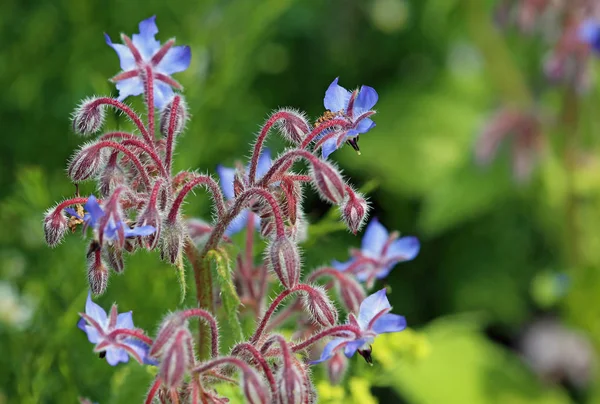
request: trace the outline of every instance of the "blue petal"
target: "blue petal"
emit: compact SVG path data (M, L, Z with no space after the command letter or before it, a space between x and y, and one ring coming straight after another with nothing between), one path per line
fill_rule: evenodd
M94 227L96 223L100 218L104 216L104 212L98 203L96 197L91 194L84 206L84 208L89 214L89 221L88 225Z
M384 288L373 294L367 297L360 305L358 318L358 322L361 329L366 330L371 320L379 313L384 310L389 310L391 307L387 298L386 293L386 289Z
M129 96L136 96L142 94L144 91L144 86L142 80L138 77L135 77L119 81L116 83L116 87L119 91L119 95L117 99L120 101L122 101Z
M85 327L87 323L84 318L80 318L78 322L77 323L77 327L81 330L85 332L86 332L86 328Z
M154 226L149 225L145 225L143 226L135 227L131 230L128 226L124 226L124 229L125 237L146 236L153 234L156 230Z
M372 87L366 86L361 86L359 93L354 103L353 113L352 116L356 118L363 113L372 109L378 100L378 95L376 91Z
M349 341L345 338L336 338L327 343L324 348L319 359L314 361L309 362L309 364L317 364L327 360L333 357L335 351Z
M226 199L234 199L234 191L233 184L235 173L235 169L218 165L216 170L220 178L220 184L224 195Z
M584 42L591 44L596 41L596 40L600 34L600 26L597 22L592 19L587 19L580 25L579 32L579 38Z
M385 227L379 222L377 218L373 218L370 222L367 227L361 243L361 249L364 254L372 258L378 258L380 255L384 245L387 241L389 237L389 234Z
M362 339L360 339L353 341L349 341L346 345L344 351L345 356L348 358L352 357L356 352L356 351L364 345L367 341Z
M361 120L360 120L357 125L356 127L356 131L359 135L360 134L366 133L374 127L377 125L369 118L365 118Z
M134 69L136 65L134 57L130 49L126 45L120 44L114 44L111 40L108 34L104 33L106 43L113 48L116 52L120 60L120 66L123 71L128 71Z
M103 308L94 302L91 297L91 293L92 292L88 291L88 296L86 302L85 309L85 313L93 319L97 321L101 327L105 326L107 322L107 314Z
M139 28L140 34L132 34L132 41L142 56L143 60L149 60L156 52L160 47L160 42L155 39L155 35L159 32L155 22L156 15L149 18L139 23Z
M122 349L118 348L108 348L106 351L106 359L108 363L112 366L116 366L117 364L121 362L125 363L129 361L129 357L126 351Z
M164 57L156 67L159 72L169 75L186 70L189 66L191 61L191 50L189 46L175 46L168 50Z
M260 155L257 163L256 178L259 179L263 177L267 173L270 168L272 164L271 157L271 153L269 149L265 148Z
M407 324L405 317L395 314L387 313L377 319L374 323L371 328L374 332L378 334L396 332L402 331L406 328Z
M336 139L334 138L330 138L323 143L321 147L322 155L323 158L325 159L332 153L336 150L337 150L337 146Z
M102 338L101 339L100 333L96 328L90 325L86 325L84 326L85 330L84 330L87 336L90 343L96 344L100 342Z
M149 346L143 342L134 338L130 338L125 341L125 343L135 350L142 359L144 364L149 365L158 366L158 361L148 356Z
M154 83L154 104L156 108L161 109L170 101L174 93L172 88L167 84L161 81L155 80Z
M231 236L245 229L247 226L249 211L245 209L235 218L232 221L226 230L224 235Z
M325 108L333 112L337 112L346 109L351 95L351 92L342 87L337 84L339 78L336 78L330 85L326 92L324 99L324 104Z
M123 313L119 314L118 313L117 319L116 328L125 329L133 329L134 327L132 316L132 312L131 311Z
M420 249L420 243L417 238L412 236L403 237L396 240L391 244L386 252L386 258L394 261L399 262L411 260L415 258L418 254Z
M73 208L68 207L68 208L63 209L72 216L73 216L81 220L85 219L79 215Z

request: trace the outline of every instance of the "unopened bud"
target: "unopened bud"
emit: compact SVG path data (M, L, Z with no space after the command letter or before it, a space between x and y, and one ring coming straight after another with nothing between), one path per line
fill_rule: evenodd
M317 189L322 198L332 203L339 204L344 200L345 192L345 184L339 172L334 166L327 162L320 160L311 166L311 175L313 179L313 183Z
M356 280L354 276L349 274L343 277L344 281L340 281L338 288L340 298L342 303L345 307L348 312L353 313L358 313L359 311L360 305L366 297L365 291L360 283Z
M162 259L173 264L178 263L183 249L183 243L185 230L181 223L179 217L175 222L165 221L162 231L160 254Z
M72 180L76 182L87 180L96 175L102 167L106 160L105 156L106 156L104 149L100 148L94 143L90 143L83 145L73 157L70 162L67 171Z
M262 238L267 239L271 237L274 234L275 230L275 223L272 217L268 216L261 219L260 224L260 228L259 230Z
M173 131L174 136L179 135L183 130L188 119L187 106L184 100L180 95L177 95L172 98L160 112L160 131L163 136L168 136L169 130ZM178 99L178 104L176 108L173 108L176 98Z
M161 236L162 224L162 219L158 211L156 204L148 204L143 212L137 219L137 226L144 226L149 225L155 228L155 232L147 236L141 237L140 239L142 246L149 250L154 250L157 246Z
M307 119L301 112L290 109L284 109L278 112L284 114L285 118L279 120L277 124L280 131L285 138L294 144L300 144L311 130Z
M304 294L302 299L305 310L310 314L312 321L324 327L332 326L336 325L338 318L338 314L332 302L323 288L319 286L312 287Z
M99 131L104 123L105 115L105 106L98 103L96 98L89 98L82 102L73 113L73 129L76 133L84 136L88 136Z
M258 375L254 369L248 367L243 372L241 382L242 390L246 399L249 404L266 404L271 403L270 398L270 392L268 388Z
M46 213L44 220L44 228L45 238L48 246L52 247L56 247L62 240L68 228L68 221L65 214L62 210L56 210L56 208L50 208Z
M102 251L108 263L109 267L117 273L123 273L124 269L123 249L119 248L112 244L109 244L104 247Z
M149 353L150 356L156 358L160 357L163 353L174 341L175 337L180 330L184 329L188 329L188 322L185 317L177 313L167 315L159 327L159 330Z
M286 237L278 237L270 244L268 254L273 269L283 286L289 289L297 285L300 277L300 257L298 249L296 245Z
M244 181L242 176L245 175L242 173L238 170L237 169L234 175L233 184L234 197L235 196L236 197L240 195L245 189Z
M92 241L89 247L87 255L88 280L91 292L95 295L103 294L107 286L109 273L107 268L103 261L102 261L100 244L96 241Z
M127 184L126 174L117 162L118 153L114 152L110 157L108 162L100 174L98 181L98 187L100 194L105 198L109 197L117 187Z
M175 335L173 343L169 345L162 356L160 363L160 376L165 386L171 389L175 389L181 386L186 373L193 366L193 352L190 351L192 338L191 333L186 329L180 329Z
M332 358L326 362L327 368L327 373L331 384L340 384L344 377L348 368L348 360L344 354L343 355L343 350L339 350L334 353Z
M349 193L342 206L341 212L342 214L342 218L350 230L355 234L361 229L365 222L366 216L367 218L368 206L367 201L360 194L353 192L355 193Z
M302 404L306 402L307 395L308 393L306 389L305 377L300 372L300 368L292 363L291 366L282 366L282 367L277 377L278 394L279 404Z

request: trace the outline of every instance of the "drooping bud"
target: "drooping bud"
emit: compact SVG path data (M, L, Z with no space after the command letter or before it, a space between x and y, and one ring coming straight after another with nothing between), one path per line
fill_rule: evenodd
M303 376L301 373L301 368L292 363L288 366L283 365L276 378L278 389L278 404L302 404L306 402L308 392L306 390L306 384Z
M325 291L321 286L313 286L303 294L302 300L306 311L310 314L312 321L324 327L333 326L337 324L338 314L332 302Z
M297 145L302 142L311 129L310 125L304 114L298 111L290 109L282 109L277 113L282 113L286 116L277 122L277 126L284 138Z
M105 115L105 106L101 104L97 103L97 98L88 98L81 103L73 113L72 118L73 129L75 133L85 136L88 136L99 131L104 123Z
M62 240L68 228L68 221L65 214L64 214L63 210L56 210L56 207L48 210L46 213L44 220L44 227L45 239L49 247L56 247Z
M118 165L118 152L113 152L108 160L108 161L101 173L98 180L98 188L101 196L106 198L113 193L116 188L127 183L126 175L123 169Z
M174 341L176 334L183 329L188 329L188 322L185 317L177 313L174 313L167 315L160 325L157 335L149 353L150 356L156 358L160 357L163 353Z
M87 180L96 175L102 167L106 160L106 156L105 149L101 149L94 143L89 143L82 146L71 159L67 171L73 181L78 182Z
M141 215L137 219L137 226L142 226L149 225L155 227L155 232L147 236L141 237L140 239L142 246L149 250L154 250L157 246L161 236L162 224L162 219L158 210L156 204L149 203L145 208Z
M267 239L271 237L274 234L275 230L275 223L272 217L270 216L266 216L268 217L261 218L259 230L262 238Z
M343 281L338 284L338 292L342 303L345 307L348 312L355 313L359 312L360 305L362 301L366 298L366 295L363 286L356 280L354 276L349 275L343 277Z
M161 259L174 264L178 263L183 249L185 230L178 217L174 222L168 221L170 220L165 221L162 232L160 251Z
M331 384L339 384L343 379L345 375L348 368L348 360L344 355L342 350L339 350L334 353L333 357L326 362L327 369L327 373Z
M354 235L361 229L365 222L366 216L367 218L368 206L367 201L359 193L353 192L348 192L341 208L342 218Z
M123 273L124 269L123 249L119 248L112 244L107 244L102 250L105 257L108 263L109 267L117 273Z
M106 289L108 281L109 272L101 257L101 245L96 241L92 241L90 244L87 255L88 280L91 292L95 295L103 294Z
M334 166L327 162L320 160L314 163L311 168L311 176L313 180L312 182L318 191L320 196L325 200L335 204L339 204L344 200L345 192L345 184L339 172Z
M177 388L181 386L186 373L193 365L193 352L190 351L192 336L188 329L183 328L178 330L174 337L173 342L165 350L160 363L160 376L165 386L171 389Z
M188 119L187 105L184 100L180 95L177 95L171 99L160 112L160 131L163 136L167 137L169 132L170 126L172 125L173 134L176 136L182 132ZM173 107L176 102L178 104L176 108Z
M298 284L300 276L300 255L297 247L288 237L279 237L273 240L268 249L268 255L273 269L282 284L287 288L292 288Z
M242 373L241 384L242 390L246 399L249 404L266 404L270 403L270 392L267 386L261 379L256 371L248 366Z
M238 170L237 169L234 175L233 184L234 197L235 196L236 197L240 195L245 189L246 188L245 186L243 177L244 173L243 173Z

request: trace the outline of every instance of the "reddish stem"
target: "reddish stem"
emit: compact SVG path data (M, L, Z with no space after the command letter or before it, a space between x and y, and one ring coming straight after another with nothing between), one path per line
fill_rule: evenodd
M225 216L225 207L222 193L218 183L210 176L203 175L199 175L187 182L178 194L173 204L168 216L168 221L173 222L175 221L180 208L187 194L195 187L202 184L206 186L209 190L211 192L217 213L219 219Z
M208 323L211 329L211 348L213 357L218 357L219 353L219 341L218 328L217 323L213 316L207 311L199 308L184 310L181 314L184 318L194 317L198 317L202 319L207 323Z
M249 184L250 186L254 185L258 161L259 160L263 144L270 130L275 123L279 120L285 118L285 116L289 114L287 111L279 111L270 117L262 128L260 133L256 140L251 160L248 178Z
M154 81L152 68L150 65L146 65L144 79L146 87L146 100L147 104L148 124L148 130L151 142L152 147L154 147L155 125L154 95Z
M120 143L126 145L131 145L137 147L141 149L148 154L155 163L159 169L163 177L169 178L168 172L165 168L162 161L158 155L153 148L151 148L144 143L136 139L127 139Z
M93 106L102 105L109 105L114 107L120 110L126 114L138 128L142 134L147 143L151 144L153 143L146 128L141 119L130 107L123 103L115 99L107 97L101 97L93 101Z
M146 404L151 404L154 402L154 398L156 395L161 385L161 381L159 377L157 376L151 386L150 389L147 394L146 398L144 402Z
M272 393L274 398L277 393L277 383L270 368L268 364L264 358L255 346L249 343L239 343L232 351L232 355L236 355L239 350L244 349L251 353L254 359L260 366L265 374L271 388Z
M322 331L312 336L306 340L298 344L294 345L291 349L294 353L304 349L320 340L325 337L339 335L345 332L351 332L357 336L360 336L361 332L360 328L349 324L344 325L340 325L329 328Z
M276 175L285 164L289 164L294 162L297 158L303 158L309 161L312 165L319 164L320 159L308 151L300 149L294 149L287 152L277 159L273 164L268 171L259 182L257 186L263 187L267 186L270 182L272 178Z
M52 214L56 214L56 212L59 212L65 208L69 206L75 205L78 204L84 204L88 201L88 197L78 197L74 198L68 199L59 203L55 208ZM99 200L98 203L102 203Z
M119 328L121 329L116 329L110 332L107 337L111 338L116 337L124 335L128 336L133 337L141 341L150 346L153 344L153 340L142 332L138 330Z
M168 131L166 149L165 162L168 172L171 172L172 162L172 155L174 143L174 138L175 126L177 118L177 111L178 111L181 98L179 95L176 95L173 100L170 110L169 124Z
M340 126L344 127L348 125L348 121L343 119L332 119L322 123L311 131L303 141L300 146L300 149L304 149L317 137L324 131L332 127L336 126Z
M111 148L119 151L128 156L132 162L136 167L147 189L151 188L150 180L146 171L138 157L130 150L122 144L117 142L111 141L102 141L97 143L92 147L105 148Z
M109 132L104 134L97 139L101 140L105 140L124 139L137 139L139 138L135 135L131 133L125 132L120 132L116 131L118 132Z

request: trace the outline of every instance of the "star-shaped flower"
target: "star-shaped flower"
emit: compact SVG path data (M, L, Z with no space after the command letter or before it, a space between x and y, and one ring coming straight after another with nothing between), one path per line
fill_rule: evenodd
M353 314L349 315L349 324L358 328L361 331L352 336L336 338L328 342L318 360L311 362L311 364L319 363L327 360L333 357L338 350L343 349L346 357L351 358L357 351L371 364L371 349L370 344L372 344L376 336L383 333L399 332L405 329L407 324L405 318L402 316L390 313L391 306L387 298L385 289L382 289L377 292L369 296L361 303L358 316L358 320Z
M128 362L130 355L140 363L155 365L157 362L147 357L149 346L139 339L135 337L137 335L143 337L143 333L139 330L135 330L132 318L132 311L118 314L116 305L113 305L109 315L98 305L91 300L91 293L88 293L85 309L85 313L80 313L81 318L76 326L86 333L90 342L95 344L94 351L100 353L101 357L105 357L107 361L111 366L115 366L120 362Z
M324 158L328 157L331 153L338 149L345 141L353 147L357 152L359 151L358 142L359 135L366 133L376 125L369 117L376 113L372 109L378 101L378 94L372 87L364 86L351 92L338 84L338 77L330 85L326 92L324 99L324 106L332 114L331 118L336 117L342 117L347 119L349 123L347 127L341 128L340 136L333 137L325 142L322 146L322 153Z
M155 23L155 15L139 23L139 34L133 34L131 38L122 33L121 37L125 45L113 43L109 36L105 34L106 43L116 51L120 60L120 65L123 72L112 78L119 92L118 100L122 101L129 96L136 96L142 94L145 90L145 79L149 70L153 80L154 105L158 108L162 108L173 95L173 88L181 90L182 86L171 77L172 74L186 70L190 66L191 54L190 46L173 46L176 40L172 39L161 46L160 42L155 39L158 29Z
M237 170L233 168L217 165L217 172L220 178L220 182L225 198L231 200L235 198L234 184L235 176ZM251 215L253 216L253 220L256 228L260 227L260 218L247 209L245 209L234 219L228 227L225 233L227 236L231 236L243 230L246 226ZM272 165L271 154L269 149L264 149L260 155L257 164L256 177L257 181L264 176ZM246 166L244 170L244 181L248 181L247 175L248 177L249 166Z
M417 255L420 249L420 245L419 240L415 237L410 236L398 238L397 232L390 234L384 226L375 218L368 225L362 240L361 250L352 251L353 256L349 261L342 263L335 261L331 265L341 271L348 271L356 275L357 279L367 283L367 287L371 287L376 279L382 279L386 277L396 264L414 259Z

